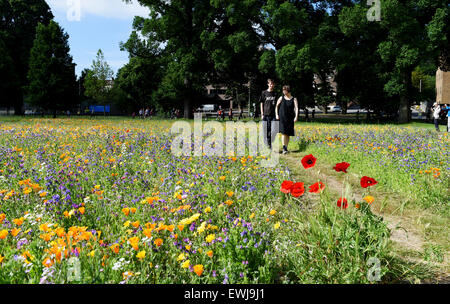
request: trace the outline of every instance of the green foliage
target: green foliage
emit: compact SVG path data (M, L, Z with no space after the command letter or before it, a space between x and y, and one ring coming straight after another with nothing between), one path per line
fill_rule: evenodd
M39 23L47 25L53 17L49 7L45 0L0 0L0 40L3 40L4 46L0 41L0 66L2 69L0 73L9 72L7 78L1 91L2 97L7 106L14 106L16 114L22 114L23 98L24 93L23 89L28 83L27 77L29 65L30 51L35 40L36 28ZM5 71L5 66L9 67ZM10 67L12 62L13 68Z
M49 25L39 24L36 31L36 37L33 47L31 51L28 75L29 84L26 88L28 95L29 102L34 105L40 107L45 110L52 110L55 116L57 110L70 109L77 100L76 85L75 66L69 53L68 36L55 21L50 21Z
M103 52L100 49L97 53L97 58L93 62L91 68L88 72L85 79L84 83L85 91L85 95L92 98L101 104L105 104L109 99L109 95L110 89L107 81L112 79L113 75L113 72L104 58Z

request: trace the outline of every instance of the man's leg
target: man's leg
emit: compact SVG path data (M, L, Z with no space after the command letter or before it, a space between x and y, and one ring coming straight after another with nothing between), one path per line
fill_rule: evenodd
M272 145L272 125L273 117L269 116L267 116L267 144L270 149ZM266 120L266 117L265 118Z

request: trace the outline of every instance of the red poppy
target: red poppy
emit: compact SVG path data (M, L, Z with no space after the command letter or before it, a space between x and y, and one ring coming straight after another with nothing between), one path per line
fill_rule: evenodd
M361 179L361 186L362 188L366 188L370 186L376 185L378 183L375 179L365 176L364 175Z
M343 172L347 173L347 169L350 165L350 164L346 162L341 162L343 163L339 163L335 165L336 166L332 168L336 170L335 171L339 172Z
M325 186L322 182L318 182L310 186L309 187L309 192L312 193L320 193L325 187Z
M316 161L317 159L311 154L306 156L300 161L305 169L307 169L315 166Z
M287 180L283 182L281 186L281 192L285 193L287 193L285 194L290 193L292 186L293 188L294 183L291 181L287 181Z
M346 198L342 198L341 196L337 202L337 206L340 208L347 209L348 205L348 202Z
M305 183L299 182L293 185L291 189L291 195L295 197L299 197L303 195L305 191L304 184Z

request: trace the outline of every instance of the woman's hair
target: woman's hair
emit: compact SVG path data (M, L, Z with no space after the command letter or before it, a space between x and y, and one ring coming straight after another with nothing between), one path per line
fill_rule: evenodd
M288 85L284 85L283 88L283 90L285 90L290 93L291 91L290 86Z

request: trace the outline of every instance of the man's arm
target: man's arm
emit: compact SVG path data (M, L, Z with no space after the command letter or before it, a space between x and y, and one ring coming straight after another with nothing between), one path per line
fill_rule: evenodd
M261 93L260 100L259 98L260 105L261 115L261 119L265 118L264 117L264 93L265 92Z

